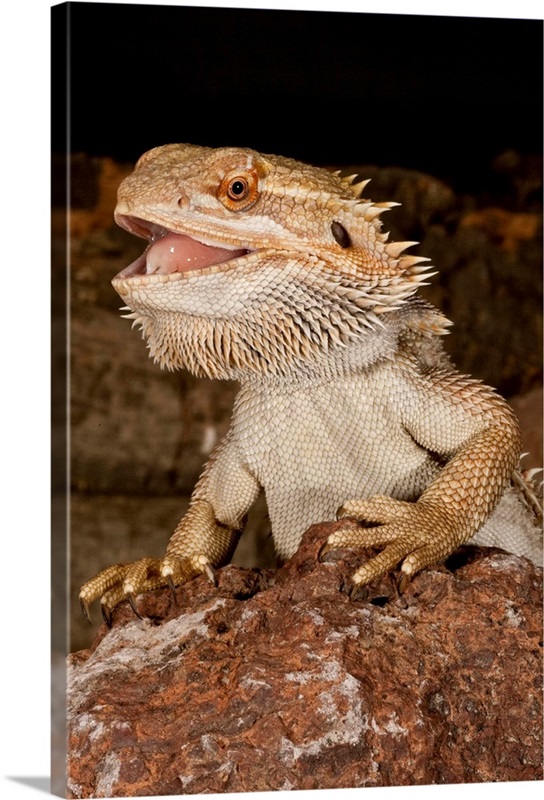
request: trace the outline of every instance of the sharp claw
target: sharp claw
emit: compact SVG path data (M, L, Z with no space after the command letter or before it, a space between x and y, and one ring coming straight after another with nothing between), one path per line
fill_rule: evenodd
M92 621L90 613L89 604L84 598L80 597L79 600L83 616L85 617L89 624L92 624Z
M323 562L324 558L330 550L334 549L329 543L327 539L322 545L319 550L317 555L317 559L319 563Z
M106 625L110 628L112 627L112 619L111 610L106 604L101 604L101 611L102 617Z
M398 580L397 587L399 594L403 594L412 579L405 573L401 573Z
M206 563L203 568L206 575L211 583L216 587L218 586L218 582L217 575L215 571L212 566L208 563Z
M170 590L173 602L177 605L177 601L175 589L176 588L173 579L171 575L167 575L166 580Z
M135 615L140 619L144 619L144 618L139 611L136 604L135 598L133 594L134 593L128 593L126 596L128 600Z
M353 583L349 591L349 596L351 601L355 600L355 597L359 589L359 584L355 583Z
M336 514L336 520L340 520L343 516L345 512L344 507L344 505L342 505L337 509Z

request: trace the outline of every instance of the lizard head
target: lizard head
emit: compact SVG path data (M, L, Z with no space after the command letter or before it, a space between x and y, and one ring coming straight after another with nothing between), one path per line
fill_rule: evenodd
M417 289L428 270L427 259L402 254L413 242L391 243L381 229L380 214L396 203L373 203L360 197L367 182L354 183L354 175L348 178L289 159L231 147L215 149L184 144L173 144L155 148L143 155L119 188L115 219L125 229L149 241L144 253L115 277L112 284L127 304L130 317L140 323L152 356L168 368L186 367L197 374L236 378L248 372L283 374L324 358L384 324L385 313L399 309Z

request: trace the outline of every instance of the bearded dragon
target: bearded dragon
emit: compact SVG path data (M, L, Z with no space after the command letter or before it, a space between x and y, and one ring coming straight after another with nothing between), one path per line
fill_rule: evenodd
M152 358L165 369L188 369L196 375L240 381L229 431L211 455L195 488L188 511L172 535L163 558L148 558L107 568L83 585L79 598L86 616L91 602L100 597L105 620L119 602L128 598L137 614L136 594L168 585L174 587L203 572L214 581L214 569L230 561L249 511L262 489L266 496L275 548L281 561L291 557L310 524L337 517L346 523L328 537L323 549L381 547L381 551L354 572L353 585L363 585L400 565L401 588L421 569L443 560L465 541L496 546L539 561L542 541L532 508L537 500L519 472L520 430L511 408L492 389L455 371L440 342L450 323L441 312L414 295L430 271L429 259L405 253L415 242L389 242L379 216L397 203L374 203L362 197L367 183L285 158L234 147L214 148L172 143L146 152L119 188L115 219L122 228L149 241L145 253L115 277L112 284L126 304L127 317L141 328Z

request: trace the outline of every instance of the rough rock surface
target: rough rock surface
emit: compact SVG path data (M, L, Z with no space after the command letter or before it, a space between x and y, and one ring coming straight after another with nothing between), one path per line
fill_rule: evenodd
M126 603L115 612L112 630L102 627L92 648L69 657L69 797L109 797L469 782L542 780L542 571L524 559L492 549L464 548L443 567L424 571L399 598L391 576L349 598L345 591L359 557L345 551L330 552L324 564L317 561L318 548L337 523L311 527L295 557L275 572L229 566L220 570L217 589L201 577L178 589L176 605L166 590L137 599L145 620L136 619Z

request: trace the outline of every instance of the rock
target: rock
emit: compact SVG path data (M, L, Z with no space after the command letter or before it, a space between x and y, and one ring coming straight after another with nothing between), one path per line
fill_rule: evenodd
M541 216L536 213L517 213L494 207L467 213L460 222L462 227L471 227L483 230L490 239L506 252L516 252L522 243L536 239L541 227Z
M344 591L360 557L346 551L330 552L324 564L317 561L319 546L338 523L311 527L294 557L277 572L228 566L220 570L217 589L202 576L176 591L177 605L165 590L140 597L137 603L146 620L138 620L125 603L114 612L112 630L102 627L92 648L69 658L69 797L107 797L499 781L542 780L542 730L541 685L542 666L542 572L525 559L491 549L465 547L443 567L423 571L399 597L391 576L356 594L352 601Z
M522 461L523 469L542 468L543 441L542 420L542 411L544 404L543 391L542 387L535 387L533 390L510 399L510 404L513 408L520 423L522 434L522 449L527 455ZM541 475L537 483L543 479Z

